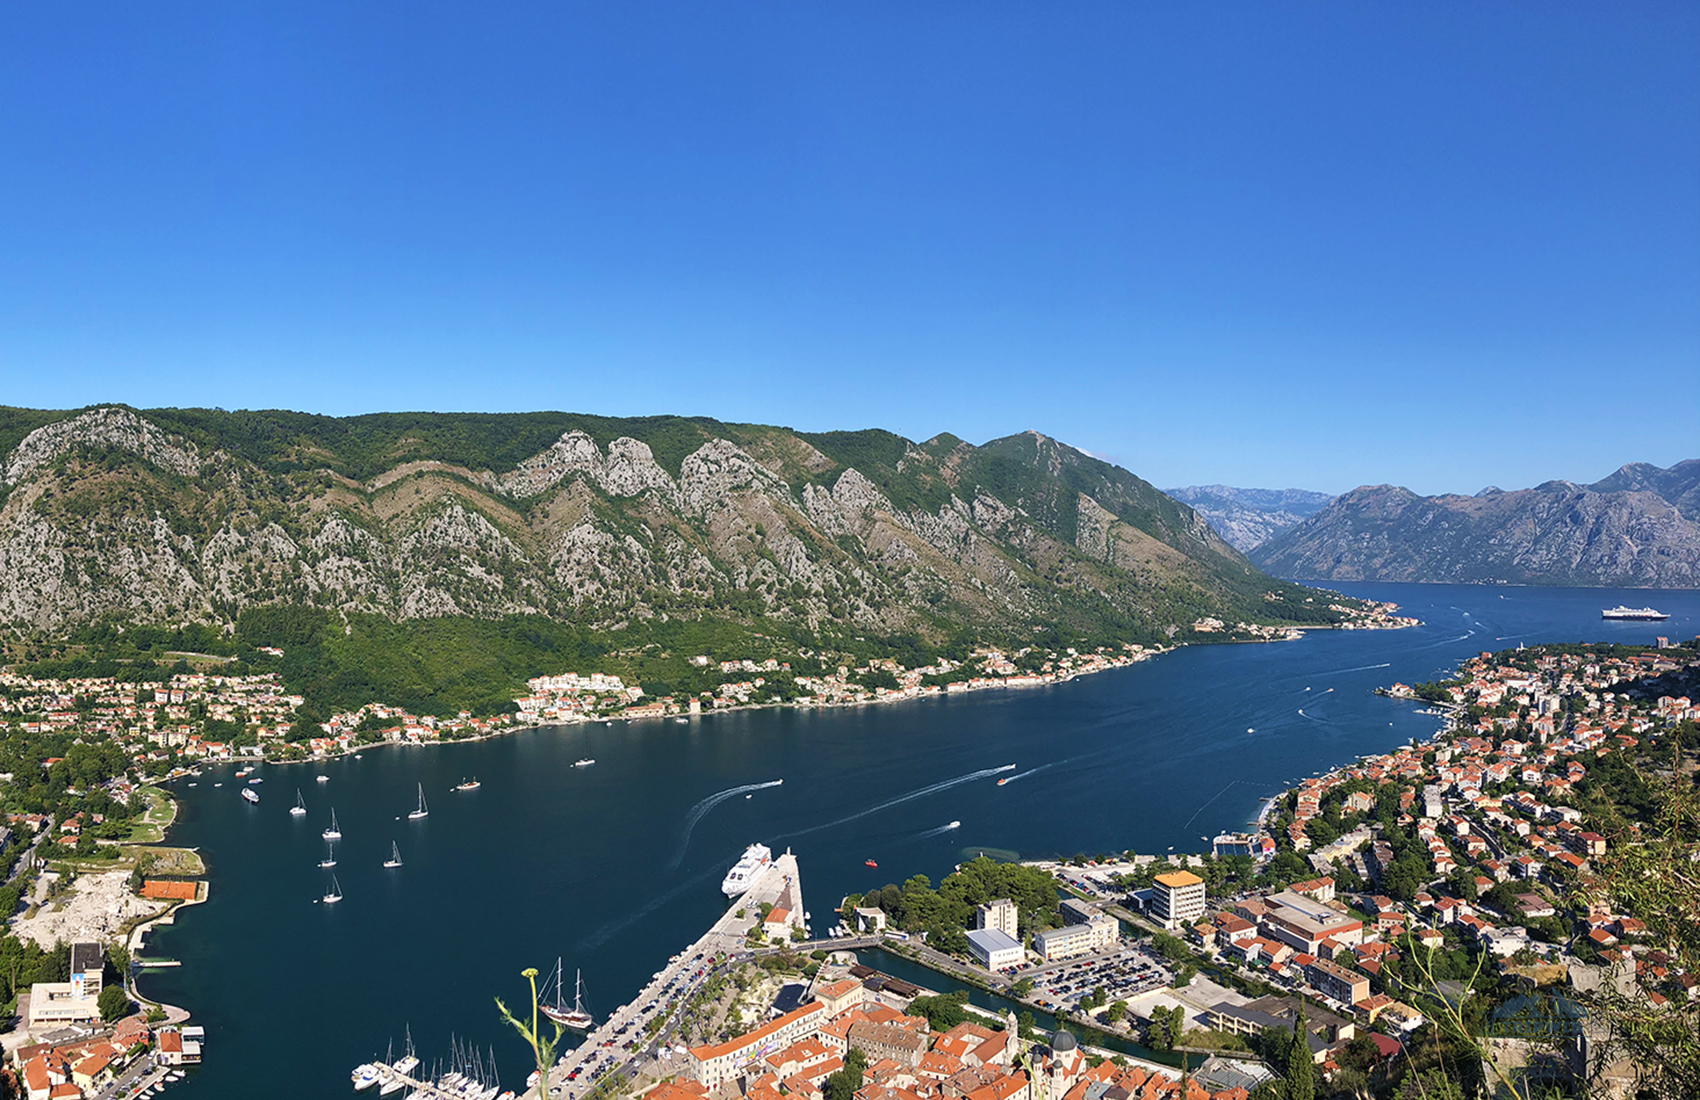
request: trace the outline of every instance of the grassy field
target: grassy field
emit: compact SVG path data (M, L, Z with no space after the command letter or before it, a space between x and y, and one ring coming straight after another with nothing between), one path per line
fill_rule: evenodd
M193 877L206 875L206 868L199 854L193 850L181 848L142 846L125 848L126 855L133 860L146 856L152 857L153 861L147 870L149 875L169 877Z
M123 843L134 845L156 845L162 843L167 829L175 817L176 803L165 794L153 786L141 787L136 796L145 800L148 809L135 821L130 834Z

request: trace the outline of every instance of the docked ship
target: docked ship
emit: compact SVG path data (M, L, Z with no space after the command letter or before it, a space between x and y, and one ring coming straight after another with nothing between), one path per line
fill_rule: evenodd
M1650 607L1635 609L1620 605L1614 608L1602 610L1601 617L1605 620L1634 621L1663 621L1669 618L1668 614L1656 610Z
M582 1002L582 986L579 973L575 970L575 996L571 1009L561 1003L563 967L562 960L558 959L557 970L553 983L554 998L552 1003L539 1003L539 1009L546 1017L565 1028L581 1032L589 1032L595 1025L595 1018L584 1009Z
M757 875L772 862L772 851L764 845L758 843L750 845L738 862L729 870L722 883L723 894L730 898L740 896L748 890Z

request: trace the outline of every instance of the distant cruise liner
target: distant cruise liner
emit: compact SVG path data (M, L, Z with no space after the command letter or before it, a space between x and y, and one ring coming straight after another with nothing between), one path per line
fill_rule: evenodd
M1668 614L1656 610L1650 607L1634 609L1621 605L1615 608L1602 610L1601 615L1603 620L1663 621L1669 618Z
M729 870L722 883L722 891L728 897L736 897L746 892L759 872L772 862L772 850L759 843L748 847L742 857L734 867Z

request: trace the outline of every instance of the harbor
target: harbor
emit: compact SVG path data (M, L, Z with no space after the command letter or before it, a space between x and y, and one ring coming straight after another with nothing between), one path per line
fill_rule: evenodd
M794 931L806 932L806 919L797 860L789 850L756 871L748 889L730 902L727 909L700 938L670 958L631 1001L617 1009L588 1033L581 1044L563 1053L549 1071L548 1094L568 1098L580 1096L614 1074L631 1074L636 1064L652 1054L666 1061L672 1056L666 1024L675 1007L684 1003L722 967L747 958L755 947L794 942ZM393 1064L375 1063L355 1068L353 1078L357 1091L376 1086L380 1096L411 1089L407 1095L425 1100L494 1100L504 1093L494 1084L458 1071L430 1080L417 1075L420 1065L412 1056ZM366 1085L361 1085L363 1071L369 1071Z

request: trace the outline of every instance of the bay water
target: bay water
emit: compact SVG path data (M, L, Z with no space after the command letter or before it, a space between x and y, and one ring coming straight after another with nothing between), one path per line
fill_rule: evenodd
M524 1084L528 1052L499 1021L493 998L524 1002L523 967L581 969L589 1006L601 1016L623 1002L724 910L719 879L750 842L798 855L805 903L823 934L842 895L925 874L935 883L979 847L1031 858L1128 850L1160 854L1206 850L1205 837L1245 826L1265 800L1301 778L1436 732L1440 720L1415 705L1372 695L1376 687L1443 677L1465 656L1527 642L1686 639L1700 632L1700 592L1351 583L1346 594L1396 602L1423 625L1399 631L1316 631L1293 643L1191 646L1141 664L1064 684L856 708L741 711L691 718L530 729L480 743L367 749L361 759L261 768L260 805L241 802L230 765L172 785L182 809L168 842L198 848L209 866L210 900L153 932L144 955L181 959L182 967L143 975L147 995L190 1008L207 1033L205 1063L172 1093L189 1097L299 1098L343 1095L351 1068L411 1036L427 1068L457 1040L494 1053L508 1088ZM340 904L320 903L329 881L320 834L334 807L344 838L336 847ZM1604 623L1599 609L1619 604L1651 604L1673 615L1666 623ZM422 784L430 816L409 821ZM311 813L290 817L298 788ZM405 865L384 869L394 842ZM476 776L478 791L450 789Z

